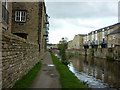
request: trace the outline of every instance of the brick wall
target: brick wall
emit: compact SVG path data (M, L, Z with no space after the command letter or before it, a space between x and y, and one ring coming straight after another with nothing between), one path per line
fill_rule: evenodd
M39 57L40 57L38 46L37 44L33 44L27 41L26 40L11 34L12 35L3 34L2 37L2 87L4 88L8 88L12 87L17 80L18 80L30 70L40 59ZM1 69L1 65L0 67Z

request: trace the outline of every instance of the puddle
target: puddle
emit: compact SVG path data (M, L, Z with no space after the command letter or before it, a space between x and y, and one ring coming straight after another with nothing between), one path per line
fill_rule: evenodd
M56 75L52 73L49 75L52 77L56 77Z
M47 64L48 67L52 67L56 65L53 64Z

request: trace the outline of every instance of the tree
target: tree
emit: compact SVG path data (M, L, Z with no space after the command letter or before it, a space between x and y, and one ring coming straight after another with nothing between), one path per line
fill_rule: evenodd
M61 62L65 65L67 66L69 63L67 59L66 58L66 52L65 52L67 48L67 38L62 38L59 42L58 46L59 54L61 57Z

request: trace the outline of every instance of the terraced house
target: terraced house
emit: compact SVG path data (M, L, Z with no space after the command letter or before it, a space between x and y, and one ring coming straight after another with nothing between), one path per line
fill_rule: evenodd
M83 37L86 35L82 34L77 34L79 35L75 35L74 39L72 41L73 45L73 49L78 49L76 50L81 49L83 48Z
M92 47L97 46L99 48L107 48L108 47L109 49L110 45L110 42L108 38L108 37L110 34L111 33L115 31L116 31L117 34L117 32L120 27L120 23L118 23L116 24L102 28L98 30L93 31L84 36L84 41L83 39L84 47L87 45L90 47L88 48L94 48ZM112 43L114 44L113 41ZM115 42L118 43L120 42Z
M120 23L119 23L112 25L96 30L84 35L82 38L84 39L81 41L76 39L76 40L73 39L72 41L68 42L68 50L73 48L73 44L74 45L74 49L78 49L83 48L89 53L87 54L91 54L89 52L90 48L95 49L96 49L94 53L95 56L100 57L98 56L105 58L105 57L109 57L111 54L111 58L112 56L113 58L118 60L119 58L120 60L120 51L119 53L120 49L120 30L119 32L120 28ZM77 44L79 43L83 43L82 47L80 44L78 46ZM83 52L83 51L84 50L80 51ZM109 56L108 54L109 52Z
M48 40L49 20L48 22L49 17L46 12L46 8L45 3L44 1L40 2L8 2L8 0L4 0L3 2L0 2L0 28L1 33L2 51L2 62L0 66L1 69L0 70L2 70L2 79L0 79L1 83L1 86L4 88L8 88L13 87L13 86L17 80L18 80L24 75L39 61L41 57L44 53L46 49L46 45Z

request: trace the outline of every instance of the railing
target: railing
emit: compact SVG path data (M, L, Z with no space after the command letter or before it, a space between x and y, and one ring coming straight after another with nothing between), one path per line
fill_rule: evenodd
M101 45L102 48L106 48L107 46L107 41L105 40L106 41L101 41L100 45Z
M84 46L84 49L88 49L89 47L89 45L87 44L82 45Z
M8 24L9 17L9 13L5 6L3 4L2 6L2 20L4 21Z
M96 46L100 45L98 43L98 41L95 41L94 45Z
M101 41L100 44L107 44L107 41L105 40L103 41Z
M95 44L95 42L93 41L89 44L92 46L96 45Z
M44 36L46 36L47 37L49 33L47 30L46 30L44 34Z
M49 24L49 21L46 21L45 24Z

